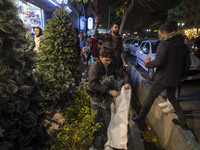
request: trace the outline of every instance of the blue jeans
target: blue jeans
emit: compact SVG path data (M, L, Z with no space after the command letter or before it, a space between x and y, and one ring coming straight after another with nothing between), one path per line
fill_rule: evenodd
M110 122L111 116L111 111L110 107L105 109L102 108L97 105L92 105L91 103L91 109L96 113L95 116L95 123L100 123L101 117L100 119L101 115L102 112L103 117L103 129L104 127L103 132L103 134L106 138L107 136L107 132L108 126ZM101 129L100 129L96 132L96 136L101 136Z

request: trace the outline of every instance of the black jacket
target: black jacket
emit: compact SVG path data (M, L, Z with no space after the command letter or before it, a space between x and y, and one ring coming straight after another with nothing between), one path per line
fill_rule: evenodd
M124 84L131 83L130 80L128 73L125 70L121 69L114 70L112 65L111 63L108 67L107 74L105 67L101 61L102 60L96 60L91 66L89 70L88 76L89 78L89 87L93 92L101 94L108 94L109 90L113 90L114 89L109 89L109 87L105 87L100 84L100 82L104 76L111 76L118 77L118 76L122 78L124 82Z
M106 72L106 69L101 60L96 60L91 66L89 70L89 75L88 73L89 78L89 82L88 93L91 97L90 102L93 105L97 105L97 106L102 108L105 109L109 107L113 99L113 97L109 94L109 90L118 90L118 88L114 79L114 78L115 77L119 77L118 76L122 78L125 84L130 82L129 76L125 70L122 69L114 70L112 64L110 64ZM116 78L115 79L118 79Z
M164 85L169 87L171 86L175 86L179 85L181 80L185 77L187 71L188 71L191 64L190 57L190 53L189 49L185 43L184 45L184 38L181 32L173 32L163 37L162 38L157 48L157 52L155 60L151 61L145 65L149 68L157 68L156 73L154 78L154 82L158 82Z

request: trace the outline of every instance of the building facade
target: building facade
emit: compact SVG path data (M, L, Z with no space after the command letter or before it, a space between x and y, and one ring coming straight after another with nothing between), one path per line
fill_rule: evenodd
M172 20L177 21L179 29L180 30L184 30L185 34L191 39L191 38L195 38L199 36L200 36L200 0L181 0L180 4L175 7L168 10L168 20Z

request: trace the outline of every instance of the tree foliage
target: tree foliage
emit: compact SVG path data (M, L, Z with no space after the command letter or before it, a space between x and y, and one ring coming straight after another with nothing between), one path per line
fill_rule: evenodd
M36 65L36 71L35 75L37 76L40 87L43 91L42 95L43 95L46 101L51 105L55 105L59 103L64 106L68 102L72 101L71 94L75 85L80 81L81 75L79 65L79 57L75 43L75 39L67 13L63 7L57 9L54 13L54 17L48 21L48 23L45 28L44 33L44 37L41 39L40 50L38 54L38 62Z
M94 121L94 117L95 113L91 111L90 106L90 98L86 92L87 83L83 83L78 87L77 86L76 91L73 96L75 100L75 105L72 106L65 109L63 115L65 119L65 121L58 134L53 141L53 144L51 148L53 150L82 150L88 148L89 145L90 147L93 141L93 135L95 131L97 131L100 126L99 124L95 124Z
M45 107L42 99L40 93L37 83L32 73L33 66L34 62L34 54L33 50L27 49L26 45L28 40L25 37L26 32L22 22L17 16L17 10L12 3L8 0L1 0L0 3L0 145L1 149L30 149L45 148L47 140L43 128L42 123L45 116Z

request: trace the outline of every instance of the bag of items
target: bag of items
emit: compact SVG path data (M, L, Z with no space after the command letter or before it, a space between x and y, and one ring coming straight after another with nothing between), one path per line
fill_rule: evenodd
M129 109L131 97L131 89L124 90L126 89L123 86L120 94L116 99L115 106L114 110L112 114L110 123L108 127L107 136L108 136L108 140L105 145L105 150L113 150L113 148L122 149L127 149L128 135L128 119Z

